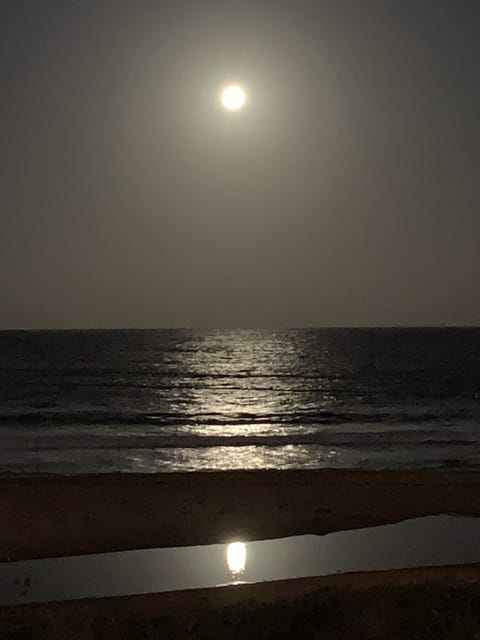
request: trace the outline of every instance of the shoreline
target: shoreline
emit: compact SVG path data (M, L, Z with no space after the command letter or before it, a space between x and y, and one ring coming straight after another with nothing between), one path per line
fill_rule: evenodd
M323 534L336 531L388 524L411 518L444 513L480 517L480 471L452 470L359 471L323 470L202 472L183 473L88 475L68 476L46 475L14 477L0 475L0 518L2 522L0 537L0 561L14 561L46 557L89 554L134 549L221 543L239 539L247 541L307 534Z

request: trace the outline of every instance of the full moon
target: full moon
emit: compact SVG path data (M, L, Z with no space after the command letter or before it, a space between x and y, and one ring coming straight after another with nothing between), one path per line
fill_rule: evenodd
M221 96L221 101L223 105L227 110L236 111L240 109L244 106L246 99L245 91L240 86L236 85L229 85L223 89Z

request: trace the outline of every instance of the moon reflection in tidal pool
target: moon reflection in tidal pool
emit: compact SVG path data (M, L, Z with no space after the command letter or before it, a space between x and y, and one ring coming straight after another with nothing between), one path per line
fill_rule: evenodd
M247 553L246 544L242 542L231 542L227 548L227 562L228 568L234 578L236 578L242 574L245 570Z

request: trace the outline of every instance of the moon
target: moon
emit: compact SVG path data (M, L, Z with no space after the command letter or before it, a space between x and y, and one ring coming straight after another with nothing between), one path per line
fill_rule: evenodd
M221 97L221 101L224 108L230 111L237 111L241 109L245 105L246 99L246 94L244 90L241 86L237 85L228 85L222 90Z

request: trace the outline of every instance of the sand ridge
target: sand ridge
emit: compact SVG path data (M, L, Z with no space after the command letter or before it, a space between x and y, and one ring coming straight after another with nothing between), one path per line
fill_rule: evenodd
M380 525L432 514L445 513L480 516L480 471L385 471L307 470L303 471L259 471L116 475L0 477L0 560L4 561L116 551L132 549L217 543L225 543L233 539L254 540L312 533L322 534L340 530Z

